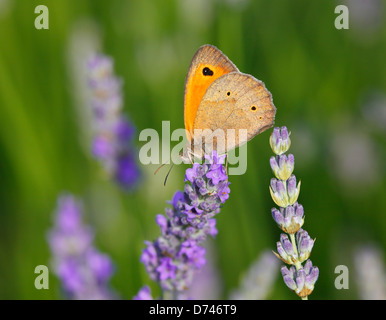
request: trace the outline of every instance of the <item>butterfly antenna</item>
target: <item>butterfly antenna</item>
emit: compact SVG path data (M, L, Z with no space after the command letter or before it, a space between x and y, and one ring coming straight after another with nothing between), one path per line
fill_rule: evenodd
M163 164L159 167L157 169L154 173L155 176L161 168L165 166L166 163Z
M165 178L164 185L165 187L166 185L166 183L169 175L171 171L174 166L174 163L173 163L170 168Z

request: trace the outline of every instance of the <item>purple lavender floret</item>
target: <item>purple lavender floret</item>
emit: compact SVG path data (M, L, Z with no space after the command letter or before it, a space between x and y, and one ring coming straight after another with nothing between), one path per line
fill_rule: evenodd
M122 81L114 75L113 64L113 60L105 56L97 55L88 60L89 81L89 85L91 92L91 105L93 112L94 138L92 145L92 152L93 156L102 162L104 169L110 177L114 178L123 189L130 190L136 186L140 177L140 173L136 159L136 150L133 144L133 139L135 135L135 129L133 125L122 112L123 106Z
M92 229L88 226L83 225L82 218L82 204L72 196L67 194L59 197L55 217L54 227L50 231L48 235L48 241L53 255L52 262L55 274L59 277L65 294L70 299L85 299L89 300L100 299L114 299L115 295L109 287L108 283L114 272L114 267L110 258L106 255L98 251L93 245L94 233Z
M150 289L148 286L145 286L141 288L135 297L133 297L133 300L153 300Z
M215 236L217 233L215 216L220 210L221 205L228 199L230 193L228 178L223 166L225 156L218 156L215 151L211 157L206 156L206 162L201 165L196 163L190 168L186 170L185 179L185 192L177 191L170 203L172 207L166 208L166 216L157 215L156 222L160 226L161 236L152 242L145 242L147 247L143 251L141 258L151 279L158 282L164 291L183 292L191 285L195 272L205 266L205 249L201 245L208 235Z

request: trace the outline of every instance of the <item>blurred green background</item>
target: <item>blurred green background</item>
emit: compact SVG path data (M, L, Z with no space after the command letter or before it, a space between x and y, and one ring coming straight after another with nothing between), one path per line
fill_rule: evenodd
M68 191L85 200L86 221L95 227L97 248L111 256L117 268L111 284L125 299L131 299L143 284L150 284L155 295L160 291L149 279L139 258L146 239L153 240L158 236L159 229L154 220L157 213L161 213L176 190L183 188L184 165L174 168L165 188L163 182L166 169L154 177L155 166L142 166L143 183L135 193L124 193L102 174L100 165L89 155L91 133L82 67L89 53L96 50L114 58L116 74L124 80L125 109L139 132L147 127L161 131L161 120L171 120L171 130L183 127L183 95L185 75L194 52L205 43L216 45L243 71L264 81L277 107L276 126L288 126L293 142L290 151L296 158L295 173L302 183L299 201L305 208L306 221L304 227L316 241L311 258L321 273L310 299L360 299L354 259L358 246L369 243L384 252L386 245L386 182L385 175L386 143L386 46L385 3L381 1L333 1L173 0L168 1L146 0L136 1L54 0L0 0L0 218L0 299L60 299L59 281L50 273L50 290L36 290L34 268L40 264L49 265L50 254L46 239L59 192ZM271 129L248 142L248 170L243 176L231 176L231 195L217 218L219 234L213 242L216 265L222 280L222 298L227 298L230 290L238 286L241 275L264 249L275 250L280 233L269 212L273 205L268 188L272 173L268 162L272 154L268 141ZM350 9L350 30L336 30L334 7L345 3ZM337 290L334 285L336 265L348 265L350 272L349 290ZM34 8L41 3L49 7L49 30L36 30ZM297 299L278 276L269 299Z

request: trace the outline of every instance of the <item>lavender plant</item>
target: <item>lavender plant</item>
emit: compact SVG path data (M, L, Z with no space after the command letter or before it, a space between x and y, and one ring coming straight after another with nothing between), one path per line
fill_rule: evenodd
M272 149L276 156L271 157L270 162L271 167L276 177L271 179L270 186L270 192L273 200L280 209L272 208L272 215L279 228L287 234L280 234L280 240L277 244L277 253L274 254L284 262L292 266L288 268L284 265L281 270L285 284L300 297L306 300L313 290L319 275L319 269L313 265L309 257L315 240L311 239L307 232L301 228L304 223L304 210L302 205L297 202L300 191L300 180L297 185L295 175L293 175L294 165L294 156L291 154L285 155L291 144L288 131L286 127L279 128L277 126L270 137L270 144Z
M93 245L94 231L88 226L83 225L82 220L82 204L71 195L66 194L59 197L55 214L55 218L54 227L49 231L48 240L51 250L53 256L52 263L54 271L60 280L65 294L70 299L85 299L89 300L100 299L114 299L117 295L109 288L108 283L114 271L114 267L110 258L106 255L98 251Z
M230 295L230 300L265 300L270 294L274 283L277 278L278 272L279 262L272 254L269 250L264 250L256 261L248 269L243 277L239 288L232 291Z
M205 248L201 245L208 235L214 236L217 234L216 221L213 217L220 212L220 207L228 198L230 193L228 178L223 166L226 155L219 156L214 151L212 156L205 156L206 161L201 165L195 162L192 168L187 169L185 175L185 192L177 191L170 203L172 207L166 208L166 215L157 215L156 222L160 226L161 234L154 242L147 241L140 260L145 266L150 278L160 284L163 299L184 299L184 292L190 287L195 273L205 265ZM147 288L142 288L136 298L151 297Z
M363 300L386 300L386 268L384 264L384 253L381 248L373 244L363 244L355 247L354 254L355 279L358 290L359 298Z
M89 86L91 93L91 105L94 115L93 122L95 134L92 146L92 153L103 165L105 171L108 175L113 177L118 184L124 189L133 189L136 185L140 176L140 172L136 160L135 149L132 142L135 133L135 129L126 116L122 112L123 104L122 85L122 81L114 75L113 66L113 60L108 57L101 55L95 55L88 61L89 81Z

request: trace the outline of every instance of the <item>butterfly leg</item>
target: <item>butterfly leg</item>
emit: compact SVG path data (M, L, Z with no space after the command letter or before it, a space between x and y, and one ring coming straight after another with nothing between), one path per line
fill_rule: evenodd
M189 159L192 165L193 165L193 159L194 157L192 152L187 153L189 154Z
M227 153L225 167L225 172L227 176L228 174L228 155Z

